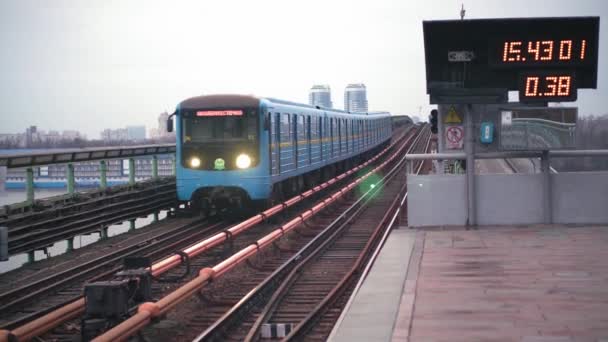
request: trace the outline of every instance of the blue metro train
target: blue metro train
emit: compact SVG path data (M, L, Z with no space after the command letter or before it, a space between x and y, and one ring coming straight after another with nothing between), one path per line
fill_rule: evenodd
M241 207L256 204L267 205L269 200L280 200L332 177L358 162L367 159L388 143L392 134L391 117L389 113L354 113L294 103L275 99L236 95L212 95L189 98L178 105L175 113L177 142L176 164L177 192L179 201L190 201L193 207L204 211L212 207ZM173 130L173 118L168 123L168 130Z

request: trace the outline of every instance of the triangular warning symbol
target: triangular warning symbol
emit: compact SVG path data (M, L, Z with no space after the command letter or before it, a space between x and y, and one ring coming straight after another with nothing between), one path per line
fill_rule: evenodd
M462 123L462 120L456 111L454 107L455 106L451 106L444 120L444 123L454 124L458 124Z

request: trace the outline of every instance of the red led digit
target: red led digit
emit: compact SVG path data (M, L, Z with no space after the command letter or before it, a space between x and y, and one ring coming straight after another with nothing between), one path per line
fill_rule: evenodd
M507 57L508 53L509 42L505 42L504 44L503 53L503 62L506 62L507 61Z
M520 48L522 44L521 40L516 42L510 42L509 45L509 53L508 61L512 62L515 61L519 61L521 57L520 56L521 51ZM515 53L515 57L511 56Z
M560 96L568 96L570 95L570 91L571 77L569 76L560 76L558 79L558 86L557 95Z
M529 42L528 45L528 53L533 53L534 55L534 60L538 62L540 50L540 41L536 41L534 42ZM533 43L535 43L534 47L533 48Z
M559 54L559 60L569 60L571 59L572 45L572 40L562 40L564 41L560 41Z
M533 97L537 96L539 79L538 77L527 77L526 80L525 96L528 97Z
M580 59L583 60L584 60L585 56L586 42L586 40L582 40L581 45L581 50Z
M543 53L547 53L545 56L541 55L540 59L543 61L547 61L552 59L553 47L553 41L542 41L541 43L541 47L544 46L541 51Z
M550 92L547 92L543 94L546 96L555 96L557 92L558 77L554 76L550 76L545 78L547 82L547 88L550 89Z

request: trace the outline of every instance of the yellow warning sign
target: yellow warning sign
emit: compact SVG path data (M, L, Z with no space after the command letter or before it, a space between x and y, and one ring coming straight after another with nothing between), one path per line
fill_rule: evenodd
M459 124L463 123L461 118L456 111L456 109L452 105L449 109L447 114L444 119L444 123L449 124Z

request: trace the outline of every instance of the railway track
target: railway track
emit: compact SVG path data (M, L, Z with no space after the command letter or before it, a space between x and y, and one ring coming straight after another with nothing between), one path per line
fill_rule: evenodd
M322 212L314 218L274 243L275 248L260 249L259 255L247 259L246 263L210 283L201 290L199 296L199 301L191 301L179 306L175 312L167 313L167 321L180 322L178 331L152 327L143 332L143 336L151 341L176 340L190 340L237 304L250 291L260 285L261 281L290 259L297 258L296 253L322 230L335 219L336 211L342 213L356 201L356 196L352 195L337 202L329 209ZM122 338L120 334L113 330L95 340L106 341ZM156 303L168 303L166 298L180 296L176 290ZM118 330L128 329L131 319L117 327ZM197 277L182 287L189 287L191 283L198 283ZM221 264L233 263L227 259L216 265L214 269ZM300 218L291 221L286 225L291 225ZM241 253L244 249L235 254L230 259ZM362 185L369 188L369 182ZM201 301L205 309L201 311ZM138 327L146 323L136 323ZM264 237L255 243L267 239ZM134 330L127 330L130 335ZM328 197L334 198L337 193ZM133 316L138 321L141 318ZM327 201L327 198L318 203ZM389 164L386 169L391 169ZM344 194L341 189L339 194ZM141 311L135 316L140 316ZM342 214L342 218L348 217ZM405 151L400 148L401 153ZM176 303L170 306L175 307Z
M390 217L399 205L405 189L405 174L402 170L404 163L398 163L384 178L379 186L369 191L368 195L351 204L326 227L322 225L314 225L311 229L322 230L320 234L252 291L247 294L223 316L206 329L194 340L199 341L225 340L246 341L259 340L261 335L274 339L282 336L270 333L284 330L288 335L287 339L326 340L367 260L372 254L373 248L377 246ZM429 134L424 134L411 146L410 151L428 149Z
M228 223L196 219L180 225L168 224L167 229L142 240L132 241L126 245L99 256L65 269L60 268L49 275L33 279L22 285L0 293L0 325L5 329L11 329L40 316L58 307L74 302L80 298L84 283L105 279L122 269L122 261L125 257L134 256L145 256L154 260L190 245L194 239L201 239L220 229L226 228Z
M254 229L250 229L237 237L232 238L225 244L209 250L209 251L189 260L189 268L201 268L220 261L233 251L244 246L265 234L275 226L273 224L263 223ZM60 339L73 338L73 334L78 334L78 321L72 320L61 324L51 332L44 335L44 339ZM176 287L180 285L183 280L177 280L160 283L153 283L152 293L155 298L159 298ZM68 292L73 300L69 305L78 306L81 300L82 286L82 285L66 291L61 291L57 297L61 297ZM171 279L177 279L184 275L187 267L182 265L174 268L162 276ZM23 328L23 324L27 319L24 318L18 321L14 321L4 327L11 329L18 326ZM332 187L338 186L357 175L354 173L348 177L342 178L340 182L335 182ZM37 316L40 316L40 312L48 313L42 319L50 315L52 316L54 311L47 309L39 311ZM289 210L298 212L305 204L304 202L295 206ZM330 190L329 186L327 189L310 198L310 200L314 200L326 192ZM117 269L113 269L104 273L104 275L110 275ZM97 274L94 279L102 279L101 275ZM194 239L190 237L189 242L191 246ZM53 305L52 308L56 308L61 305ZM160 242L154 246L162 246ZM173 252L177 246L172 246ZM27 318L32 319L31 314ZM187 237L182 240L188 240Z
M2 225L9 227L9 251L10 255L41 249L59 241L71 238L78 235L99 231L102 227L106 227L132 219L148 215L159 210L168 209L176 206L175 182L164 181L155 183L142 189L136 189L120 192L116 194L99 197L81 202L72 203L45 211L37 212L22 216L9 217L3 220ZM157 187L151 186L158 183Z

